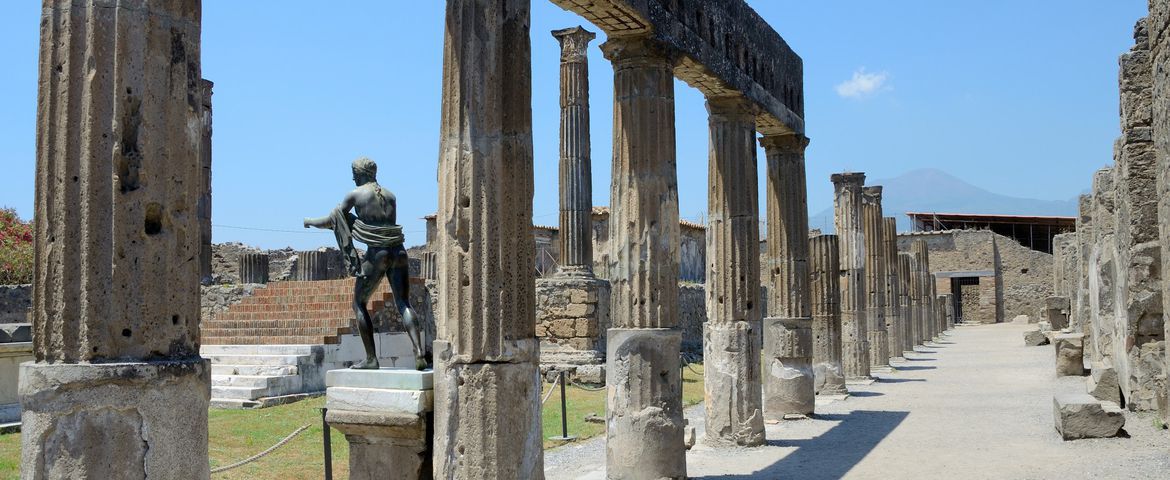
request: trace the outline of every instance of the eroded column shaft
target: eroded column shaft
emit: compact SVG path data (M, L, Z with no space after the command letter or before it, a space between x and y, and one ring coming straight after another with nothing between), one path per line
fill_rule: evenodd
M811 297L811 310L812 316L814 388L817 394L825 394L834 395L847 393L841 359L841 329L839 272L840 272L838 239L836 235L820 235L809 239L810 263L809 281Z
M438 303L434 382L435 427L433 461L435 478L543 478L543 466L537 348L535 336L534 241L531 231L533 175L529 22L529 0L448 0L446 8L437 223Z
M892 217L883 217L883 254L882 258L885 276L884 304L887 335L887 348L889 357L902 357L902 345L903 322L899 303L898 266L899 260L897 248L897 238L896 219Z
M238 260L238 267L239 283L246 284L266 284L269 280L269 255L266 253L244 253L239 255Z
M561 274L592 276L593 257L591 160L589 118L589 91L587 49L589 42L595 38L595 34L580 27L553 31L553 36L559 41L561 50L560 65L560 148L559 177L560 207L560 270Z
M812 331L809 286L809 256L806 177L804 152L809 142L803 135L769 135L760 140L767 158L767 261L766 270L769 287L768 314L764 322L764 396L765 418L771 420L783 418L787 414L807 415L812 413L815 396L811 353Z
M882 186L869 186L863 188L863 202L862 211L865 242L865 275L867 336L869 343L870 359L872 366L888 366L890 357L885 315L886 289L887 280L885 254L887 247L884 237L884 222L882 214Z
M197 209L200 222L200 281L206 284L211 283L212 273L212 185L212 100L213 82L203 79L201 83L201 98L203 110L201 117L202 132L200 161L201 167L201 183L202 189L197 205Z
M686 477L680 373L678 366L681 338L678 323L679 218L675 155L673 54L646 37L611 38L601 48L614 67L614 120L610 234L611 319L614 327L608 331L607 354L607 475L612 478L649 479Z
M914 352L916 330L915 326L916 312L912 282L914 257L909 252L899 252L897 256L898 261L899 302L902 322L902 343L901 352L910 353Z
M929 270L929 258L928 245L924 239L916 239L912 242L911 251L915 257L917 284L918 307L920 311L916 323L916 344L922 345L933 339L933 317L934 304L931 281Z
M709 115L708 226L706 232L706 302L708 319L704 326L705 398L707 442L756 446L764 443L764 427L761 402L760 353L760 304L759 234L754 106L742 98L708 98L707 107Z
M36 140L35 247L32 316L35 361L22 364L18 384L22 407L21 471L27 479L124 478L135 473L152 478L209 478L207 412L210 391L209 366L199 355L201 228L198 209L202 190L201 167L203 99L200 50L201 2L45 2L41 17Z
M865 260L865 238L862 225L862 191L865 177L864 173L843 173L830 176L835 188L835 224L839 246L842 332L842 361L845 375L850 378L870 377L870 364L866 321Z

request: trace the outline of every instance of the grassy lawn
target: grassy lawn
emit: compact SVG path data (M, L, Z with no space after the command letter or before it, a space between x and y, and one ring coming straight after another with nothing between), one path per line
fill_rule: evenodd
M322 431L319 410L324 404L324 396L291 404L256 410L211 410L209 415L210 459L212 468L237 462L265 450L301 426L309 423L310 428L285 445L260 460L226 472L213 475L214 479L278 479L300 480L319 479L323 477ZM604 424L585 423L585 416L592 413L605 418L606 391L587 391L570 385L566 391L569 435L577 437L578 441L604 433ZM19 479L20 434L0 435L0 480ZM554 393L543 407L543 424L546 449L565 443L546 439L561 434L559 391ZM691 365L697 373L684 369L683 405L694 405L703 399L702 365ZM348 445L341 433L332 428L332 451L334 476L338 479L348 478Z

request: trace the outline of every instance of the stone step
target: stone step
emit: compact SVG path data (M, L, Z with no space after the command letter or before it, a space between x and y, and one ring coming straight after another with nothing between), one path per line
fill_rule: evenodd
M211 378L212 386L244 387L251 388L265 388L272 392L280 392L275 395L285 394L300 391L302 384L300 375L267 376L245 375L217 375L213 374Z
M278 319L256 320L225 320L213 319L202 322L201 327L205 331L209 329L263 328L293 328L316 327L326 327L337 328L350 326L352 316L344 318L316 319Z
M308 326L310 327L278 328L206 328L202 330L203 335L210 338L217 338L237 336L284 337L347 334L351 332L348 327Z
M254 346L242 345L203 345L199 351L203 356L216 355L311 355L323 350L323 347L311 345L258 345Z
M247 400L252 400L266 396L270 396L267 388L232 387L226 386L211 386L211 398L216 399Z
M212 376L221 375L260 375L269 376L292 375L298 375L300 369L296 366L282 365L273 366L257 365L212 365Z
M233 365L237 366L250 365L277 366L296 366L311 363L311 357L307 355L260 355L240 354L220 355L202 355L209 359L213 365Z
M343 309L333 310L303 310L284 312L260 312L252 313L228 311L212 317L214 321L254 321L277 320L304 320L335 319L350 318L354 316L353 310L347 306Z

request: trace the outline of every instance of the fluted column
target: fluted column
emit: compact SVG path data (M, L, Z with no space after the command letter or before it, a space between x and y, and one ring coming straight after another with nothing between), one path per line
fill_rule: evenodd
M579 26L571 28L553 31L552 35L558 40L561 49L560 64L560 147L559 177L560 207L560 275L592 277L593 256L591 163L590 142L588 61L586 53L589 42L597 35Z
M438 297L437 338L434 342L434 427L433 460L434 478L543 478L543 470L537 342L535 336L535 248L531 228L533 181L531 102L530 6L528 0L448 0L446 4L437 222Z
M866 318L865 261L865 238L862 225L862 203L865 173L843 173L830 176L835 189L835 225L839 243L841 303L842 333L842 361L845 374L848 378L867 378L870 374L870 365Z
M892 217L883 217L883 265L885 272L885 319L887 334L888 355L892 358L902 357L903 331L903 322L901 315L898 278L899 259L897 247L897 234L896 219Z
M841 359L841 338L840 291L839 274L840 270L838 237L834 235L820 235L809 239L810 263L809 286L810 284L813 343L812 359L815 379L814 388L817 394L826 395L838 395L847 393Z
M266 253L241 253L238 258L238 269L239 283L246 284L266 284L269 280L269 255Z
M209 478L207 417L210 392L209 364L200 357L200 223L196 210L201 193L201 2L183 2L108 1L45 2L41 11L36 143L35 246L32 316L35 361L20 365L19 390L22 405L21 472L25 479L126 478L139 471L139 478L182 479Z
M329 256L327 252L313 250L311 251L298 251L295 267L292 275L294 280L301 281L320 281L329 279Z
M814 378L811 362L812 324L809 291L809 261L807 195L804 152L810 140L802 135L768 135L760 139L767 158L767 237L766 276L769 286L768 311L764 323L764 349L765 372L763 385L765 418L769 420L781 419L788 414L808 415L812 413L815 401Z
M914 352L916 329L916 314L912 278L914 274L914 256L907 252L898 252L898 264L899 305L903 324L901 335L902 339L901 350L903 354Z
M609 403L607 407L607 475L611 478L686 478L680 372L677 364L682 340L678 325L679 222L674 119L674 68L676 57L664 47L645 37L610 38L601 48L614 67L613 158L611 189L610 248L609 272L612 285L611 318L613 327L607 333L607 383Z
M201 183L202 188L197 205L197 210L200 222L200 278L202 283L210 285L212 278L212 192L212 100L213 82L203 79L201 83L201 100L203 109L201 117L202 131L201 151L200 155L201 165Z
M750 446L763 445L765 438L761 399L760 368L761 315L759 302L760 276L759 235L754 105L739 96L707 99L709 119L708 222L706 233L706 306L708 318L704 325L705 405L706 440L710 443Z
M865 274L867 337L869 342L870 359L872 366L888 366L890 357L885 315L885 294L887 280L885 254L887 247L884 237L884 222L882 214L882 186L869 186L863 188L863 202L862 211L865 240Z
M922 239L916 239L912 242L911 251L915 259L911 266L915 267L913 282L917 282L913 292L917 297L918 313L915 327L915 345L922 345L932 339L930 325L932 317L933 303L930 286L927 277L929 273L927 269L928 251L926 241Z

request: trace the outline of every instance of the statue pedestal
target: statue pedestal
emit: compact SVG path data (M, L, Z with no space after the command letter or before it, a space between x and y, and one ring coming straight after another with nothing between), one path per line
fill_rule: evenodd
M421 371L402 368L384 368L377 370L359 370L347 369L331 370L326 373L326 419L330 425L344 433L350 448L349 460L350 478L354 480L414 480L431 478L431 446L433 442L433 376L431 370Z

